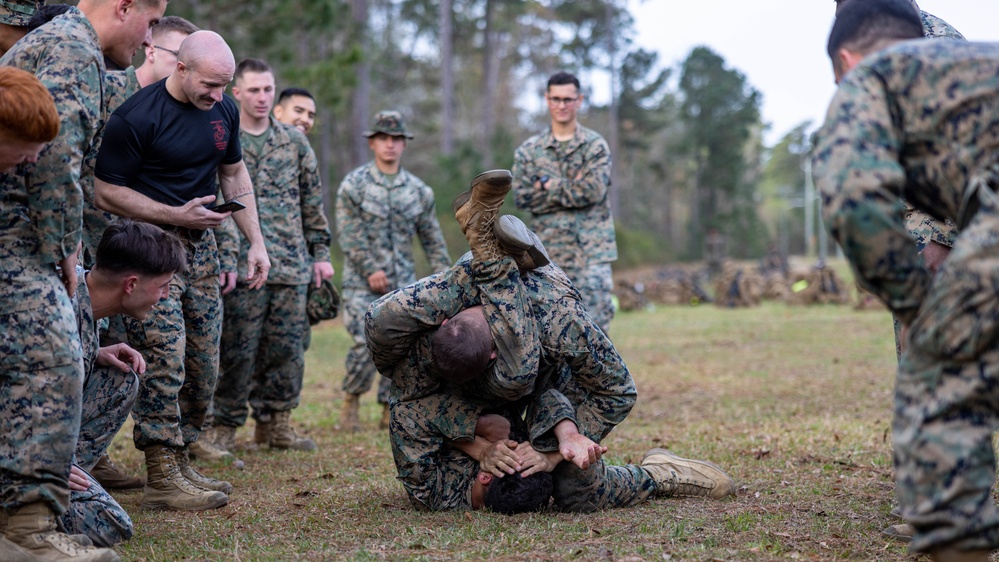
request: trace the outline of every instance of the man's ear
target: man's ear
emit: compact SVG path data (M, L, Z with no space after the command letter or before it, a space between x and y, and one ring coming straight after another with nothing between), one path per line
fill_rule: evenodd
M841 48L836 53L837 59L837 63L834 67L837 83L858 64L862 61L865 55L845 48Z
M116 10L116 15L119 20L124 20L127 15L127 12L135 7L135 3L134 0L117 0L115 8Z
M124 277L121 283L123 292L127 295L131 295L134 291L137 285L139 280L138 276L134 275L130 275L125 277Z
M497 353L494 348L494 350L491 352L490 359L492 360L496 359L497 355Z
M493 476L491 473L480 471L477 476L477 481L481 484L485 486L490 484L493 478Z

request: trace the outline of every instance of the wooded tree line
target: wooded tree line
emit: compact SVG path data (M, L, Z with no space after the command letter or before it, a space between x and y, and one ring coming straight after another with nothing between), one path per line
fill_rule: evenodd
M663 67L659 54L633 46L634 22L624 0L171 0L166 11L224 35L238 59L263 58L275 68L279 90L288 86L306 87L316 96L320 111L312 140L322 165L330 216L338 183L347 172L371 158L362 134L378 109L400 109L416 137L407 147L403 164L435 188L442 219L471 177L488 168L511 168L516 145L546 127L549 119L542 98L546 78L560 69L578 74L588 97L599 83L614 101L598 104L588 100L579 119L609 140L614 161L612 200L619 233L620 267L701 258L704 234L713 227L727 236L732 257L759 257L770 243L793 253L803 252L802 165L808 149L807 122L789 133L775 148L762 146L761 94L709 47L696 47L677 68ZM441 220L455 255L465 243L453 220Z

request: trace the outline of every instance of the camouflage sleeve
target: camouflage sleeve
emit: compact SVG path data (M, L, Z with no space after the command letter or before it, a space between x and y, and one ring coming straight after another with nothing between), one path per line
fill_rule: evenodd
M39 239L39 254L44 262L56 262L75 252L82 239L83 213L83 193L80 184L80 176L85 154L92 149L91 143L98 128L101 113L100 98L92 94L103 90L100 67L95 64L86 67L70 80L65 79L66 65L64 61L90 58L90 52L77 53L70 48L79 44L70 41L67 49L53 49L46 52L44 59L37 67L36 76L48 89L54 99L60 118L60 128L57 137L45 147L40 154L30 181L26 183L31 220Z
M535 196L533 184L531 180L533 173L530 163L530 153L525 143L519 147L515 152L513 165L511 171L513 178L513 185L515 206L519 209L530 211L533 213L532 204Z
M394 368L410 354L417 339L426 331L436 328L446 319L466 308L478 304L477 296L467 278L468 274L464 268L449 268L444 271L420 280L408 286L389 293L371 304L365 317L365 335L367 347L377 369L383 375L393 379Z
M956 226L949 221L940 221L915 208L906 202L905 207L905 218L906 228L916 241L918 247L922 249L930 241L952 248L958 233Z
M435 202L431 191L425 203L423 211L418 218L417 231L422 246L430 264L434 271L442 271L450 267L452 262L448 252L447 246L435 209Z
M330 246L332 238L331 232L323 203L323 185L318 169L318 163L315 153L306 140L302 139L299 144L299 159L300 165L299 182L304 235L314 262L331 262Z
M602 138L597 138L588 143L580 162L570 161L565 170L567 177L553 178L544 191L544 203L541 208L550 212L564 208L575 209L588 208L606 199L611 180L611 157L608 145Z
M360 201L351 183L351 175L347 176L342 183L338 192L335 215L338 233L338 242L346 260L350 262L351 267L365 279L381 269L373 260L374 254L369 251L368 244L368 237L365 233L366 228L360 208Z
M473 439L478 410L469 409L467 404L444 399L445 395L433 395L418 400L400 401L392 404L390 422L390 442L399 480L403 485L410 499L418 509L437 511L470 508L470 495L471 485L478 470L478 462L464 454L446 446L445 439Z
M813 177L823 199L823 215L833 237L840 243L862 287L879 297L904 324L910 321L923 299L930 282L930 277L905 226L903 205L899 196L907 178L899 160L900 141L884 89L877 77L851 72L843 81L831 105L813 153Z
M575 408L563 394L555 389L549 388L538 395L528 408L526 420L528 425L530 442L537 451L548 452L558 450L558 441L553 431L556 424L567 419L572 421L578 425L575 414Z

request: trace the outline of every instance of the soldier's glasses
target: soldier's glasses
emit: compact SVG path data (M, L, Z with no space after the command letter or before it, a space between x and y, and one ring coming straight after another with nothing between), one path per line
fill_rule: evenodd
M157 45L153 45L155 49L159 49L170 53L177 57L179 56L179 51L175 50L168 49Z
M580 98L576 97L569 97L565 98L555 97L548 97L549 103L554 106L567 105L572 105Z

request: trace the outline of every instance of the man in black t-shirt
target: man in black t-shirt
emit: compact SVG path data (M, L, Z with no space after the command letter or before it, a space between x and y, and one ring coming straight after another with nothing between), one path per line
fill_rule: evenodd
M203 476L189 465L188 448L200 434L217 380L222 313L219 283L218 251L212 230L232 213L217 213L204 206L213 203L219 187L228 201L237 200L246 206L232 217L249 242L248 279L250 288L258 289L265 283L270 265L259 226L252 185L240 152L238 108L223 92L236 71L234 57L223 39L215 32L201 31L191 34L180 46L176 70L166 79L141 90L116 110L109 120L96 165L95 199L97 206L112 213L154 223L178 234L188 247L189 267L185 274L173 277L169 298L162 300L144 321L125 320L131 341L147 360L147 371L140 379L140 394L133 409L135 445L146 454L148 478L142 506L153 509L204 510L226 505L231 484Z

